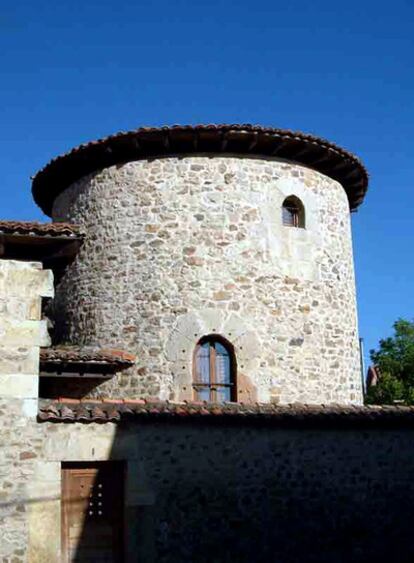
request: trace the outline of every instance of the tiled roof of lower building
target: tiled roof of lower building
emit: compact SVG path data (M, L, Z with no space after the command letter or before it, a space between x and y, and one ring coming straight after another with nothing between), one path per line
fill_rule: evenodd
M45 223L24 221L2 220L0 222L0 234L36 236L62 237L75 238L82 238L82 233L79 226L66 223L52 223Z
M42 348L40 352L40 365L52 365L74 364L78 365L83 364L107 364L115 366L120 366L127 367L133 365L135 361L135 355L118 349L105 349L88 346L78 346L69 345L65 346L58 346L47 348Z
M54 269L56 280L60 276L67 264L74 259L83 241L84 235L79 226L66 223L45 223L21 221L10 221L2 220L0 224L0 259L23 260L37 262L42 262L45 269Z
M204 420L225 422L259 422L285 427L316 427L324 428L358 426L381 427L410 426L414 428L414 407L392 406L311 405L297 404L284 405L268 404L219 403L196 402L173 403L154 399L140 400L116 400L112 399L92 400L61 399L57 400L41 400L39 407L38 420L44 422L73 422L88 423L97 422L101 423L135 419L179 420L200 421Z

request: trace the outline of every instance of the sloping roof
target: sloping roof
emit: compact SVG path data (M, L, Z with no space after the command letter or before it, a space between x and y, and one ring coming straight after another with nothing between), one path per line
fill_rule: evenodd
M394 427L402 425L414 428L414 407L388 406L305 405L301 404L284 405L266 404L219 403L196 402L172 403L155 399L145 400L82 400L61 398L57 401L44 400L39 403L38 421L49 422L79 422L86 423L97 422L101 423L135 419L177 420L201 421L240 422L244 421L269 423L284 427L319 427L323 428L360 426L365 427Z
M79 249L83 241L84 235L80 227L66 223L44 223L24 221L2 220L0 224L0 259L25 260L42 262L45 269L54 269L55 279L58 280L66 265L72 261Z
M58 346L47 348L42 348L40 352L40 364L42 367L47 365L54 366L90 364L108 365L116 367L125 367L132 366L136 359L134 355L121 350L111 349L104 349L87 346L69 346Z
M72 238L82 238L83 235L79 226L66 223L60 223L56 222L46 223L23 221L4 220L0 220L0 234L17 235L21 235L37 237L63 237Z
M54 200L64 189L80 178L95 171L117 164L149 157L194 153L227 153L257 156L276 156L301 163L333 178L342 184L348 196L351 209L355 209L362 202L368 186L368 173L358 158L351 153L330 142L315 136L288 130L257 126L249 124L239 125L223 125L177 125L169 127L145 127L126 132L121 132L98 140L83 144L52 160L34 176L32 188L34 200L46 214L50 215Z

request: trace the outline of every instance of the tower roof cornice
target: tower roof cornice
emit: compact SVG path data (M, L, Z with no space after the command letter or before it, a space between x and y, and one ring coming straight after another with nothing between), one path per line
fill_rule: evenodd
M121 163L153 157L160 157L181 154L237 154L247 156L277 157L302 164L322 173L341 183L347 194L351 210L355 210L362 202L368 187L368 174L362 163L355 155L324 139L300 132L248 124L236 125L220 124L222 125L179 125L159 127L144 127L125 132L119 132L110 136L83 144L52 160L34 176L32 187L34 200L46 214L50 215L55 198L70 185L82 177L104 168Z

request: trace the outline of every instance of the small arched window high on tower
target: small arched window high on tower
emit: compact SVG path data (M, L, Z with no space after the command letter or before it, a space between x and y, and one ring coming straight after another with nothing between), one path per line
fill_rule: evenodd
M226 340L220 336L213 335L203 337L198 343L194 351L193 374L193 386L195 399L215 402L236 401L236 361L233 346Z
M305 228L305 210L303 205L300 199L293 195L286 198L283 203L282 208L282 221L284 226L287 226L299 228Z

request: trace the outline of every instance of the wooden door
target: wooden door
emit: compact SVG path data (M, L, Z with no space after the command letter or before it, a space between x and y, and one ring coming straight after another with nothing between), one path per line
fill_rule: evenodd
M123 541L124 537L123 522L124 500L124 467L121 462L107 462L90 463L62 463L62 560L66 563L121 563L123 559Z

